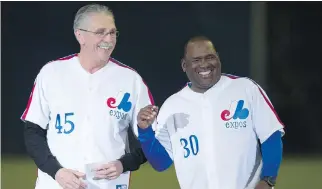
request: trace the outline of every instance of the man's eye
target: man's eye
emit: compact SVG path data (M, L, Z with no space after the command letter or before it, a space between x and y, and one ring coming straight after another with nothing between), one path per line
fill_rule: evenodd
M205 58L208 60L212 60L216 57L214 56L209 56Z
M96 32L95 34L100 36L104 35L104 32Z

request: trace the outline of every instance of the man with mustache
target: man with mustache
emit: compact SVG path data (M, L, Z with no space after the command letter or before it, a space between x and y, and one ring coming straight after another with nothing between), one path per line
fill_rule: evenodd
M189 40L186 45L182 62L182 68L190 81L182 90L169 97L162 106L158 115L158 107L149 104L138 113L139 140L146 156L151 165L158 171L164 171L174 163L179 184L182 189L194 189L198 188L209 189L268 189L274 187L282 157L282 137L284 133L283 126L264 90L257 84L249 78L232 76L221 73L221 62L211 40L203 36L198 36Z
M90 4L79 9L74 20L74 34L80 45L80 52L51 62L43 66L36 78L26 109L21 118L25 123L24 135L27 151L34 161L38 168L38 176L35 189L78 189L82 188L97 189L129 188L130 171L137 170L146 160L141 148L131 153L125 153L128 143L127 132L130 125L137 136L137 115L140 109L153 102L152 95L139 74L127 66L110 57L117 42L118 31L116 27L112 11L106 6L95 4Z

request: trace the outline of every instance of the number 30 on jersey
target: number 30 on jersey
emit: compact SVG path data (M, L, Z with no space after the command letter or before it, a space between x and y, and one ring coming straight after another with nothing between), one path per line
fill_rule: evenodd
M187 138L181 138L180 140L181 144L183 147L185 151L184 156L184 158L188 158L191 154L192 155L196 156L198 154L199 150L199 145L197 136L193 135L191 135Z
M60 134L69 134L73 132L75 127L74 123L71 118L73 117L74 113L67 113L63 114L57 114L56 118L55 127L57 129L57 133Z

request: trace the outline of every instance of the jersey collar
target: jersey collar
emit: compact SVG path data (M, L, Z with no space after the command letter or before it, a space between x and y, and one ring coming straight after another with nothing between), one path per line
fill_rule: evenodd
M220 92L224 85L227 78L226 77L222 75L217 83L212 87L205 92L203 93L199 93L194 91L190 88L191 84L189 81L183 89L182 92L185 97L191 99L196 99L208 97L210 95L214 95L214 93Z

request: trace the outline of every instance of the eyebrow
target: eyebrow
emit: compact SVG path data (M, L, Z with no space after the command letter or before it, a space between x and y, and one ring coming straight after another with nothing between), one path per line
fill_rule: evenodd
M192 57L192 59L200 59L204 56L199 56L197 57Z
M112 28L108 30L107 28L99 28L95 30L98 31L113 31L118 30L116 28Z

